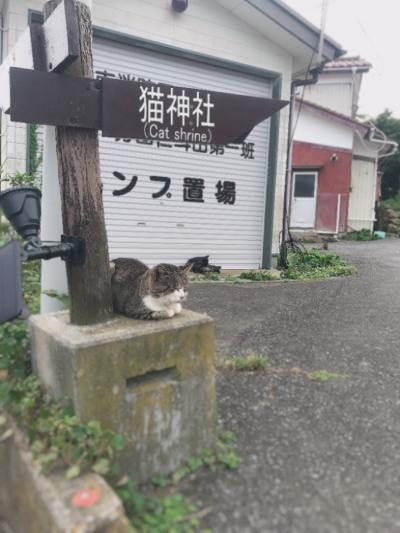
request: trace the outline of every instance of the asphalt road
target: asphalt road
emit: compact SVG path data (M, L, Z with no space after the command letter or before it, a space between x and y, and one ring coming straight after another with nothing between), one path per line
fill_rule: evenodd
M242 464L236 472L203 473L195 480L185 482L183 492L206 513L203 524L217 533L235 532L292 533L393 533L400 532L400 239L366 243L337 243L330 248L353 261L359 271L355 276L322 281L231 285L209 284L191 286L188 308L208 313L215 319L218 356L228 357L250 351L268 356L273 371L252 373L222 370L218 374L218 393L221 424L236 433ZM324 383L312 381L293 367L306 371L325 370L339 374L338 378Z

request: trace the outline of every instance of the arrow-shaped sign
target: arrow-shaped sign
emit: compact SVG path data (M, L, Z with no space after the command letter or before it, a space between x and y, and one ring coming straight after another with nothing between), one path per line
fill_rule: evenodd
M275 99L253 97L160 84L108 79L98 80L70 77L66 75L11 68L11 120L18 122L77 127L102 130L103 137L114 137L189 142L194 143L225 145L229 143L242 142L254 127L284 107L288 102Z

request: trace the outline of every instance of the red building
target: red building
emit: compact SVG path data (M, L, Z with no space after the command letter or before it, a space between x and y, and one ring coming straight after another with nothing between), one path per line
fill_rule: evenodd
M296 129L293 150L292 169L292 184L291 227L301 229L311 229L321 233L338 233L346 231L348 226L349 201L351 192L353 156L353 138L356 131L364 138L369 132L368 126L343 115L308 102L302 102L301 116Z
M391 154L397 147L396 143L390 141L370 123L362 123L356 119L360 89L363 75L369 71L372 65L358 57L345 57L327 63L317 83L306 87L296 106L292 167L292 183L290 213L290 227L299 231L310 231L334 234L366 228L372 230L374 225L376 200L379 195L378 160Z

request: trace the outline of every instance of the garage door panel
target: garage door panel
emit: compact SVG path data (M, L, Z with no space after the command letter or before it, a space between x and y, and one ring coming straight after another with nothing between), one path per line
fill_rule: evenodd
M210 255L211 261L226 268L257 268L261 263L269 137L269 120L255 128L244 144L215 147L168 142L153 142L150 146L135 140L128 141L100 138L100 148L104 203L111 258L119 256L136 257L150 264L165 261L181 264L194 255ZM95 39L94 48L95 71L98 76L105 75L116 78L142 79L186 87L263 97L271 97L271 85L268 80L211 65L101 39ZM184 177L203 180L203 203L184 201ZM218 182L235 182L235 200L233 205L217 202ZM170 179L169 189L161 198L152 197L162 189L163 183L151 181L149 176L162 176ZM137 182L131 191L121 196L115 196L112 192L124 189L131 181L133 176L137 176ZM118 179L113 172L123 173L125 180Z

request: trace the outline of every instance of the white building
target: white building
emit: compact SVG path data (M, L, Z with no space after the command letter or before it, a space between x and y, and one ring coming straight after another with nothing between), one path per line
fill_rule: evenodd
M379 199L380 181L378 174L378 160L391 154L397 145L389 141L370 124L357 120L358 104L363 75L367 73L371 67L370 63L358 57L344 57L327 63L319 77L318 83L307 87L298 99L296 109L293 155L293 180L290 221L292 229L332 234L364 229L373 230L375 219L375 206Z
M195 255L209 255L212 262L227 268L253 268L270 266L271 252L277 252L279 230L281 226L287 144L288 107L279 114L258 126L243 144L220 147L153 142L151 146L137 141L101 139L101 162L107 230L111 257L136 257L149 264L164 261L180 264ZM99 77L108 76L130 79L142 78L176 85L249 95L289 99L291 79L304 75L318 46L319 30L278 0L190 0L184 13L174 11L171 0L93 0L95 74ZM11 49L29 21L40 22L44 0L0 0L3 58ZM25 172L27 168L27 126L20 124L12 124L6 115L2 122L1 160L7 173ZM233 182L235 189L234 204L218 200L218 183ZM324 42L323 60L331 60L344 53L335 42L327 37ZM154 177L169 178L169 190L159 198L160 184ZM187 187L197 187L197 201L188 201Z

